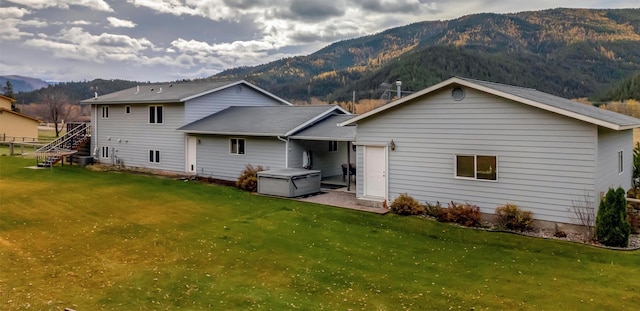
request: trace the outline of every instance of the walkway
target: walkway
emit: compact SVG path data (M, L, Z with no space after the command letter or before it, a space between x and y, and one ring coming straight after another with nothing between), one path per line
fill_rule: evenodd
M380 214L385 214L389 212L389 209L371 207L359 205L357 204L355 192L347 192L346 188L330 189L323 189L323 193L297 199L300 201L327 205L337 207L350 209Z

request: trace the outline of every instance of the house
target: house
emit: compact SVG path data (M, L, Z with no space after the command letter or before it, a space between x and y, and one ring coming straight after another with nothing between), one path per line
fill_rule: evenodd
M493 214L496 207L509 203L534 213L534 218L542 222L573 223L572 206L586 202L597 208L599 198L611 187L621 187L628 189L631 185L633 150L633 128L640 127L639 119L575 102L532 89L455 77L341 123L342 126L357 125L356 142L357 148L357 198L361 203L378 204L385 200L391 201L402 193L407 193L422 202L467 202L478 205L482 213Z
M15 99L0 94L0 141L38 141L38 126L40 122L38 119L16 112L11 110L11 103L15 102Z
M355 127L339 128L337 124L351 117L348 113L338 106L326 105L328 106L262 106L256 107L234 106L177 129L189 136L188 140L195 141L196 156L198 160L198 175L225 180L235 180L247 164L258 165L268 168L307 168L321 171L323 176L336 176L341 174L341 164L347 162L348 156L344 151L348 151L348 145L355 137ZM311 162L305 164L303 154L311 155ZM321 130L325 127L333 128L333 132Z
M302 151L314 156L314 169L322 168L324 174L337 174L341 163L348 160L344 149L337 153L337 141L345 141L345 145L356 136L353 128L338 129L338 132L351 132L351 139L323 137L296 139L294 134L331 120L336 129L338 123L347 119L334 119L347 112L336 106L293 106L286 101L245 81L229 82L204 82L147 84L114 93L98 96L80 102L91 106L92 116L92 150L97 161L106 164L120 165L212 177L225 180L236 180L247 163L273 168L302 167ZM331 149L330 144L336 147Z

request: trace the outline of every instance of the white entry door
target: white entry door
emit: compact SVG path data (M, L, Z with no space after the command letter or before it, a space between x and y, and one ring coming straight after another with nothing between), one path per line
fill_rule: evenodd
M386 154L385 147L371 146L366 146L364 149L364 196L367 197L386 198Z
M187 163L186 171L188 172L195 173L196 171L196 164L197 142L197 138L192 136L188 136L187 139Z

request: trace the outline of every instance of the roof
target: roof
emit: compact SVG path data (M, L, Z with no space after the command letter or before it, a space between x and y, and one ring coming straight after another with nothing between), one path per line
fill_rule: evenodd
M9 112L7 113L13 114L20 117L27 119L29 119L35 122L40 123L40 120L36 118L13 111L8 109L2 108L0 108L0 113Z
M353 115L332 115L316 123L312 126L304 129L297 133L291 136L292 139L307 140L345 141L354 141L356 134L356 126L347 126L339 127L338 124L354 117Z
M575 102L568 99L546 93L533 89L471 79L458 77L453 77L430 87L370 111L364 114L341 123L340 126L351 125L376 114L413 100L420 97L425 96L442 88L452 85L459 85L471 88L531 106L579 120L614 130L625 130L640 127L640 119L588 105Z
M273 99L287 105L291 105L290 103L258 87L243 80L232 82L214 82L210 81L204 82L188 82L142 84L138 86L120 91L98 96L93 98L82 100L80 104L145 104L176 103L185 102L192 99L241 84L260 92Z
M343 109L337 106L329 105L322 106L271 106L243 107L233 106L182 127L178 131L197 134L236 135L259 136L289 136L333 114L339 113L340 114L346 113Z
M7 100L13 103L14 102L16 102L16 99L6 96L2 94L0 94L0 98Z

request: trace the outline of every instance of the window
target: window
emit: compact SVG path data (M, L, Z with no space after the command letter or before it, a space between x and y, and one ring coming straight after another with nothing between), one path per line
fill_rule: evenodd
M125 114L131 114L131 107L130 105L126 105L125 108Z
M497 160L496 156L470 155L455 155L456 163L456 177L483 180L497 180Z
M101 157L104 158L109 158L109 147L107 146L102 146L101 149Z
M162 124L163 122L163 106L149 106L149 123L154 124Z
M108 119L109 117L109 106L102 106L101 109L101 118L104 119Z
M329 152L334 152L338 151L338 142L336 141L329 141Z
M624 170L623 155L623 150L620 150L618 153L618 173L621 174L622 174Z
M149 150L149 162L154 163L160 163L160 151L158 150Z
M239 154L237 155L245 154L245 141L244 139L236 138L231 138L230 141L230 154Z

